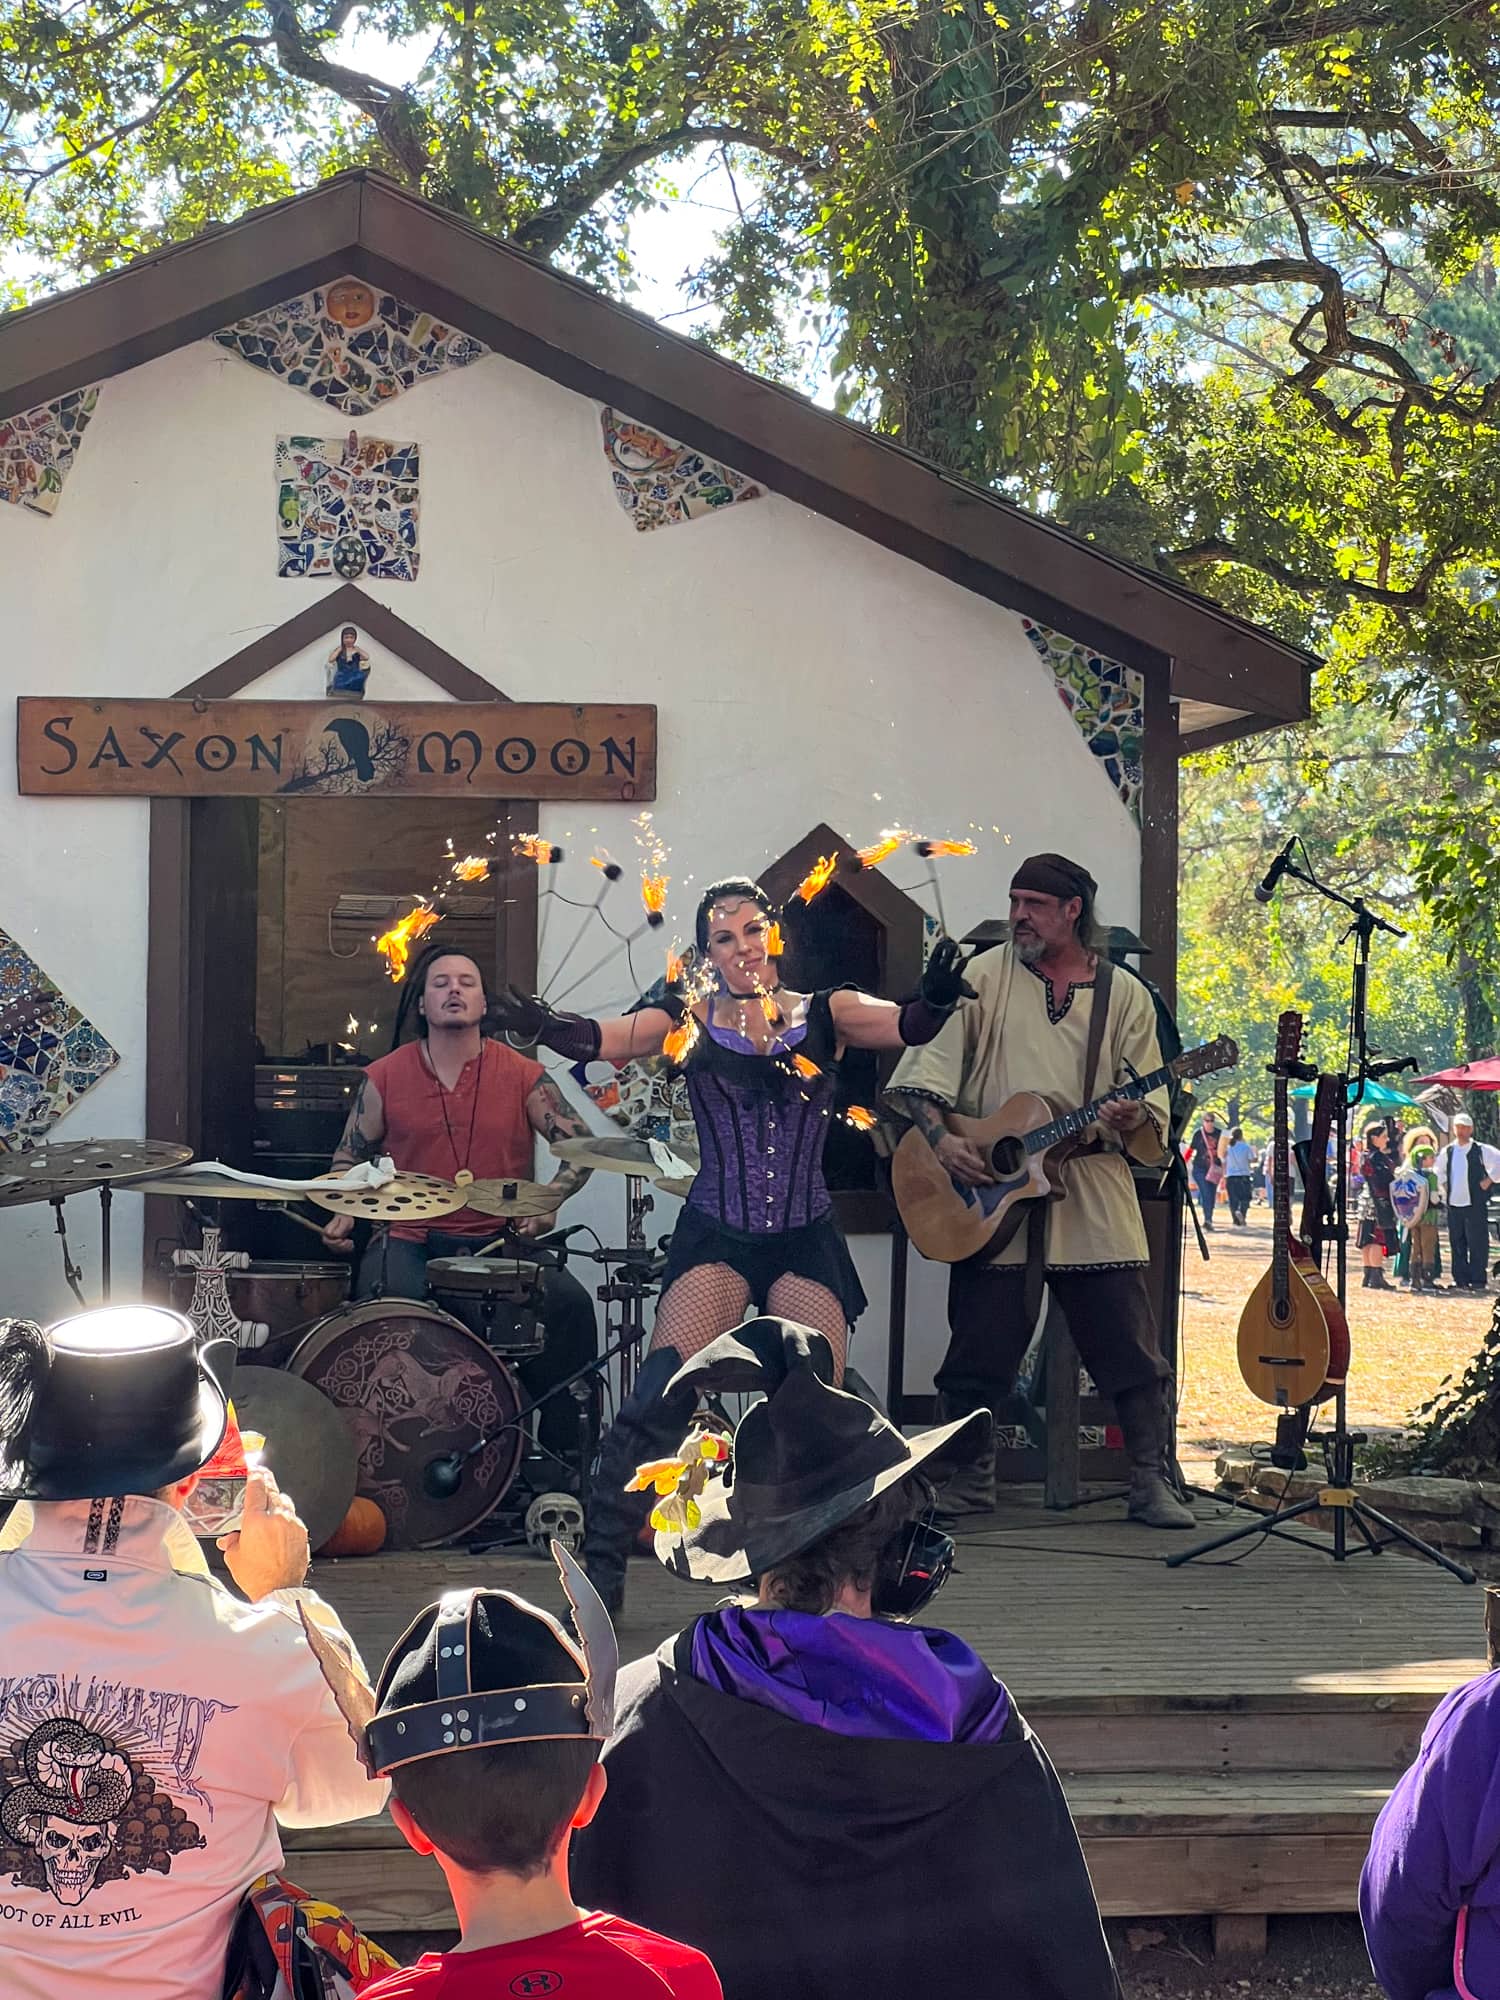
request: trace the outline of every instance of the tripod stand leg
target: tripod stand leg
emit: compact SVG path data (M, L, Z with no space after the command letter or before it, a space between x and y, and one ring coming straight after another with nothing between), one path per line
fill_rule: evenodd
M1462 1583L1473 1584L1476 1580L1474 1572L1465 1566L1456 1562L1396 1522L1356 1498L1353 1510L1357 1519L1373 1522L1385 1531L1391 1539L1404 1545L1441 1567Z
M1167 1567L1177 1567L1218 1550L1248 1539L1278 1532L1282 1527L1311 1512L1317 1511L1322 1506L1319 1496L1314 1495L1276 1514L1258 1515L1255 1520L1195 1546L1166 1556L1164 1560Z
M1358 1512L1351 1509L1355 1526L1372 1556L1381 1554L1385 1544L1372 1535L1369 1528Z

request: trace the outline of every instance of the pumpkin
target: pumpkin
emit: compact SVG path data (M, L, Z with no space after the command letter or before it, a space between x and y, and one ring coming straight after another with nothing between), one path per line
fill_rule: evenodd
M320 1556L335 1557L368 1555L377 1552L384 1544L387 1533L387 1522L383 1510L374 1500L358 1495L352 1500L340 1525L318 1551Z

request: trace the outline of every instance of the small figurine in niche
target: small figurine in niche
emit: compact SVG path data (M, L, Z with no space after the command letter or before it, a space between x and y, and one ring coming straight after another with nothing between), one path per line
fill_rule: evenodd
M327 664L327 693L357 700L363 698L370 669L370 656L360 647L357 629L347 625L342 631L338 649L330 655Z

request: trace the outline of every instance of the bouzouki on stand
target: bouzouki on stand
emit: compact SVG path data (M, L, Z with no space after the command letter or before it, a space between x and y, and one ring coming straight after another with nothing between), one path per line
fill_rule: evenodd
M940 1163L926 1137L913 1127L903 1135L892 1158L892 1187L907 1234L925 1258L952 1264L1004 1246L1023 1224L1032 1202L1063 1198L1062 1165L1087 1144L1087 1135L1105 1103L1137 1101L1171 1082L1234 1067L1238 1060L1237 1044L1225 1036L1189 1051L1146 1075L1103 1092L1082 1106L1064 1110L1042 1093L1018 1092L985 1119L944 1111L947 1130L973 1142L989 1163L995 1182L974 1188L957 1182Z
M1345 1381L1350 1357L1349 1329L1342 1306L1291 1221L1291 1155L1289 1088L1292 1077L1316 1074L1300 1062L1303 1023L1301 1014L1290 1010L1279 1016L1275 1062L1275 1117L1273 1143L1273 1260L1242 1309L1237 1340L1238 1361L1244 1383L1257 1398L1285 1411L1325 1400ZM1316 1133L1310 1153L1302 1229L1321 1223L1321 1182L1332 1106L1328 1104L1320 1148ZM1325 1105L1329 1096L1320 1086L1320 1098Z

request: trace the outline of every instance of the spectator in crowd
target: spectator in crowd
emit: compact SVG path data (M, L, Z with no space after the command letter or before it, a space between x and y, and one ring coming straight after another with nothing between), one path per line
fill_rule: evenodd
M1231 1128L1223 1157L1224 1175L1224 1191L1233 1224L1241 1228L1247 1223L1253 1183L1255 1155L1240 1126Z
M1430 1128L1418 1126L1403 1134L1401 1145L1403 1167L1421 1179L1427 1190L1426 1204L1420 1216L1402 1224L1398 1274L1412 1292L1423 1292L1436 1287L1441 1274L1440 1232L1438 1227L1439 1187L1433 1165L1436 1153L1436 1139Z
M576 2000L722 2000L719 1982L703 1954L617 1917L578 1908L569 1884L569 1833L588 1824L606 1791L599 1754L610 1727L618 1655L608 1615L580 1568L554 1546L578 1633L577 1644L550 1615L508 1591L456 1591L422 1612L392 1650L380 1677L377 1711L364 1733L370 1764L391 1776L394 1822L416 1852L434 1856L447 1881L461 1930L461 1946L448 1954L430 1954L370 1989L381 2000L503 2000L510 1995L564 1994ZM637 1829L642 1846L671 1868L683 1829L647 1822Z
M1475 1140L1473 1120L1467 1113L1454 1116L1451 1141L1440 1149L1434 1165L1441 1197L1447 1212L1453 1291L1486 1294L1489 1253L1488 1206L1491 1191L1500 1174L1500 1150Z
M0 1683L5 1687L9 1757L0 1778L0 1855L15 1920L7 1929L1 1991L15 2000L211 2000L223 1991L227 1948L245 1894L282 1860L276 1825L321 1826L378 1814L388 1789L365 1772L304 1627L322 1628L353 1684L363 1678L357 1655L326 1605L302 1585L308 1566L308 1533L268 1473L248 1473L240 1523L221 1513L219 1545L240 1596L213 1579L183 1513L226 1432L233 1342L200 1343L185 1318L157 1308L122 1306L82 1313L43 1332L26 1321L0 1322L0 1496L17 1502L0 1539ZM216 1525L200 1508L199 1533Z
M1219 1188L1224 1178L1223 1156L1227 1145L1225 1134L1214 1112L1205 1110L1189 1142L1188 1157L1189 1169L1197 1195L1203 1228L1210 1232L1214 1226L1213 1219Z
M1359 1247L1364 1268L1363 1288L1392 1290L1384 1275L1385 1259L1397 1250L1397 1226L1390 1191L1397 1163L1392 1150L1390 1122L1384 1118L1368 1120L1363 1133L1362 1180L1357 1213Z
M1467 2000L1500 1992L1500 1675L1489 1673L1458 1688L1440 1703L1427 1723L1415 1762L1400 1778L1377 1819L1361 1880L1360 1909L1372 1965L1388 2000Z
M694 1433L677 1459L641 1468L656 1492L657 1555L676 1573L718 1588L748 1586L749 1598L702 1616L622 1675L615 1728L603 1758L611 1789L574 1846L579 1893L698 1944L713 1960L729 2000L793 1993L829 2000L870 2000L871 1994L1004 1994L1027 2000L1117 2000L1119 1989L1081 1851L1055 1771L1003 1685L963 1641L938 1627L905 1623L945 1579L953 1545L932 1526L926 1477L986 1446L992 1419L983 1409L909 1440L864 1402L832 1387L833 1351L820 1333L765 1317L718 1338L682 1367L673 1384L705 1392L765 1388L734 1434L731 1479L711 1473L725 1440Z

